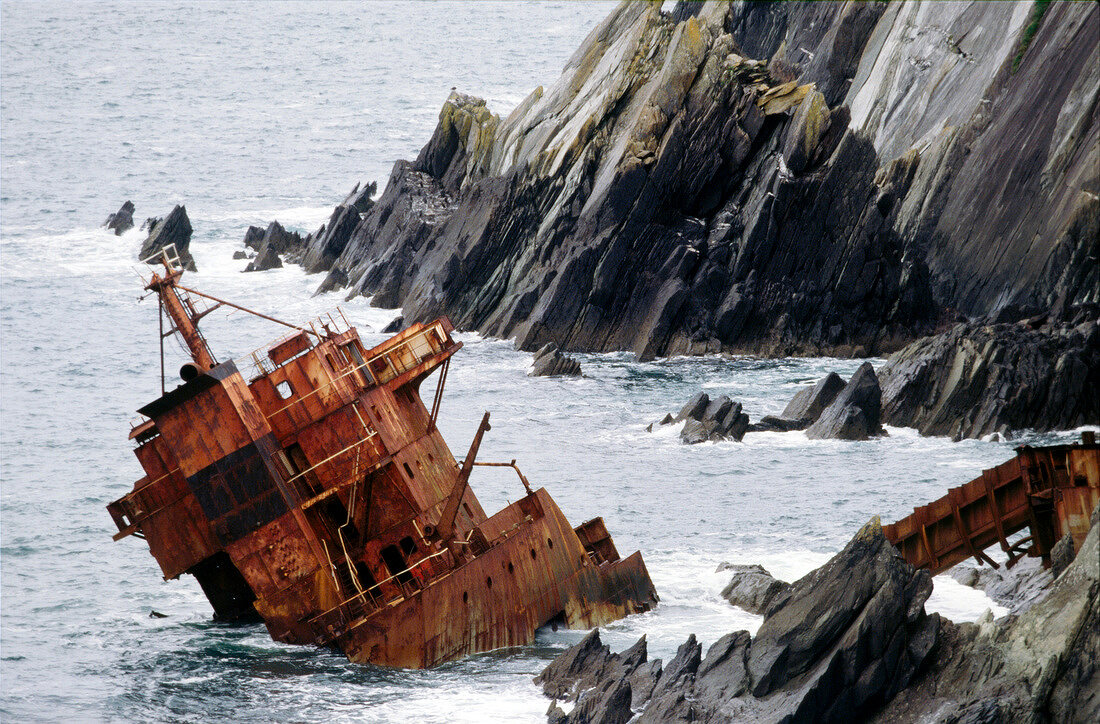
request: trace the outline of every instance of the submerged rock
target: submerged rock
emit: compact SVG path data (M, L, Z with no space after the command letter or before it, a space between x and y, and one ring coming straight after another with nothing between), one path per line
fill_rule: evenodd
M812 422L810 418L795 419L790 419L768 415L761 418L759 422L750 424L747 429L747 432L783 432L798 431L806 429Z
M1100 323L1089 308L1082 308L1077 323L1049 324L1036 329L1027 322L1004 324L965 324L914 343L891 356L881 371L884 419L891 425L917 428L922 434L970 438L1028 428L1045 431L1100 424Z
M923 607L933 587L927 571L915 571L886 540L877 519L862 528L852 541L826 564L776 595L755 638L742 631L719 638L702 657L702 647L691 635L661 673L651 694L633 707L644 706L638 722L820 721L847 722L867 718L906 686L921 667L938 641L939 616L926 614ZM620 668L605 663L615 655L597 649L588 638L556 659L536 681L559 678L557 672L583 670L584 676L573 674L569 685L551 687L547 694L567 693L578 698L576 713L585 703L584 715L564 721L593 721L603 714L601 702L629 681ZM578 668L576 661L591 662ZM609 716L621 710L608 708Z
M403 316L398 315L382 329L382 333L389 334L395 334L406 327Z
M881 390L873 366L865 361L831 403L822 411L816 422L806 429L806 436L812 439L834 438L848 440L863 440L884 434L881 422Z
M553 344L547 344L534 355L532 369L528 372L528 376L582 376L581 368L579 363L574 359L561 353Z
M103 225L108 229L111 230L118 236L134 227L133 214L136 206L127 199L118 211L109 215Z
M173 243L182 267L189 271L197 271L194 260L189 250L189 246L193 230L184 206L177 204L165 218L148 218L141 228L148 228L149 232L139 252L139 258L147 259Z

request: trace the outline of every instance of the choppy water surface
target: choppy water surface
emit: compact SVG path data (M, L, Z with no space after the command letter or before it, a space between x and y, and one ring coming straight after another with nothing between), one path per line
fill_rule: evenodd
M0 623L0 715L6 720L540 721L547 706L530 678L584 632L544 631L534 646L485 654L422 673L351 665L335 653L272 643L263 627L218 625L191 578L165 582L140 539L112 543L113 525L103 506L126 492L141 472L125 439L136 408L157 396L156 307L143 301L132 269L142 234L134 230L118 239L95 227L129 197L141 219L186 202L194 227L195 287L296 322L340 304L338 297L310 298L318 280L291 268L244 276L231 258L248 224L278 219L293 228L314 229L356 180L384 180L393 159L412 156L427 139L450 86L489 98L494 111L506 112L537 84L547 84L608 6L587 4L62 4L2 4L2 242L0 246L0 433L2 596ZM547 486L574 524L602 514L622 553L642 549L662 600L657 610L610 626L605 638L618 649L646 632L653 654L666 657L692 631L706 644L734 628L754 629L760 622L717 597L725 578L713 572L719 561L757 561L790 580L826 560L873 514L890 520L1011 455L1012 444L922 437L894 428L889 438L864 443L810 442L800 433L751 435L744 442L680 446L675 430L646 433L644 427L701 389L741 400L752 419L780 410L795 390L831 370L850 375L860 360L668 359L640 365L628 354L582 355L585 379L528 379L529 358L506 342L462 334L465 344L450 372L439 424L454 450L464 451L484 410L494 415L480 458L518 461L531 481ZM280 332L242 314L212 314L204 324L218 357L241 356ZM952 618L973 618L990 604L984 596L940 577L932 605ZM487 510L495 510L522 491L511 472L487 470L471 481ZM361 330L378 330L395 315L358 299L342 305ZM1034 443L1071 436L1029 436Z

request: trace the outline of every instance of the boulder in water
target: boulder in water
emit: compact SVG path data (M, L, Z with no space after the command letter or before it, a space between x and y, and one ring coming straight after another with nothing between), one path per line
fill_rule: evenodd
M254 260L250 261L243 271L248 272L264 271L277 268L282 268L283 264L280 258L276 252L274 246L264 244Z
M382 333L389 334L395 334L405 328L404 317L399 315L382 329Z
M834 401L845 385L843 380L836 372L832 372L812 386L804 388L796 394L784 409L779 417L792 420L807 418L812 422L816 421L823 411Z
M864 362L832 402L823 410L815 423L805 430L808 438L815 439L832 438L850 440L863 440L884 434L881 423L881 390L873 366L868 362Z
M134 227L133 214L135 209L134 204L127 199L118 211L109 215L104 223L105 228L114 231L116 237Z
M790 584L776 579L765 569L757 564L734 564L724 563L719 566L718 571L732 571L731 580L719 594L733 605L755 614L763 614L777 597L788 589Z
M149 233L140 250L140 259L147 259L170 245L174 245L183 268L193 272L197 270L194 260L189 250L189 246L193 230L184 205L176 205L166 217L160 218L152 217L146 220L142 228L149 228Z
M581 368L579 363L571 357L564 355L552 344L547 344L537 352L534 356L532 369L528 372L528 376L582 376Z

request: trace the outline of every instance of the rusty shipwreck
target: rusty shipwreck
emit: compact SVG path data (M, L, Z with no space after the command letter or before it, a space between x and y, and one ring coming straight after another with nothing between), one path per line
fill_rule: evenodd
M219 305L243 308L180 285L182 270L170 247L153 260L144 287L159 298L163 339L176 333L194 360L181 369L182 385L166 390L161 352L162 396L145 406L129 437L145 474L128 494L107 506L118 528L115 540L131 535L144 538L167 580L188 572L196 578L220 620L262 619L276 641L337 647L353 662L405 667L427 667L477 652L529 643L540 626L556 620L570 627L593 627L653 607L657 597L640 552L621 559L600 517L573 528L545 489L534 490L512 461L522 487L520 500L488 517L467 482L475 462L482 435L489 429L487 412L463 461L457 462L435 426L451 357L460 349L447 318L412 326L370 350L343 317L299 328L237 363L216 361L197 323ZM439 371L430 410L419 396L422 382Z

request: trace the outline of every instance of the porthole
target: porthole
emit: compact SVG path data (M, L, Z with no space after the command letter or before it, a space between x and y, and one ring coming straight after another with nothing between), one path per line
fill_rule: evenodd
M463 592L463 594L462 599L464 604L468 604L468 592Z
M507 569L510 574L514 574L514 566L512 562L507 563Z
M486 582L487 588L492 588L493 582L491 577L487 577Z
M554 548L553 547L553 542L549 537L547 540L547 544L550 549Z
M530 548L530 555L532 559L533 560L534 560L538 557L534 548Z

